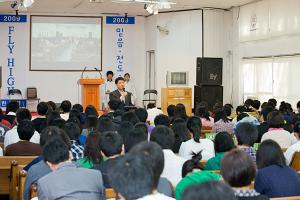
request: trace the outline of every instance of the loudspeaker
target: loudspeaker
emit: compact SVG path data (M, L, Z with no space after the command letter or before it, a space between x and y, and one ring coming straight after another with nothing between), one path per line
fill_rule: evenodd
M197 85L222 85L222 74L223 62L223 58L197 58L197 67L196 80Z
M207 102L209 110L212 110L213 106L217 103L222 103L223 105L223 86L204 85L200 86L194 86L194 108L196 108L199 103L203 101Z

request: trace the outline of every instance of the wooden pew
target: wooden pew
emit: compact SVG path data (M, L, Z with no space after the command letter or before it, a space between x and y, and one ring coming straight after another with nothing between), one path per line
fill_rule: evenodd
M271 198L271 200L300 200L300 196L295 196L293 197L289 197L275 198Z
M29 194L30 198L30 199L34 198L38 196L37 189L37 184L35 183L31 185Z
M294 153L291 163L290 162L290 167L296 170L296 171L300 171L300 152L295 152L297 153Z
M23 196L25 185L26 175L27 177L27 172L25 170L21 170L19 173L18 182L19 191L17 192L19 192L18 197L19 195L19 200L23 200L24 199Z
M4 152L4 143L2 142L1 141L0 146ZM3 154L4 154L4 153L3 152Z
M18 200L19 194L19 175L20 171L22 171L24 166L19 165L17 161L13 160L11 164L10 177L10 184L9 188L10 192L9 191L10 200Z
M106 188L108 189L105 189L106 198L107 200L110 199L116 199L117 197L117 195L115 191L111 188Z
M10 191L9 188L10 182L10 178L11 162L15 160L16 161L20 164L18 165L25 165L32 161L37 156L2 156L4 157L0 157L0 195L8 195Z

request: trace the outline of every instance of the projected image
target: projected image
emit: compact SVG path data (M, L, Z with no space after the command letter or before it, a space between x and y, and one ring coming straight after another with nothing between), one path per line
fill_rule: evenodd
M54 22L52 17L48 18L44 17L38 17L38 19L33 18L32 22L31 39L31 70L81 70L86 66L95 67L100 68L101 62L101 24L99 20L84 18L83 19L79 18L55 17Z

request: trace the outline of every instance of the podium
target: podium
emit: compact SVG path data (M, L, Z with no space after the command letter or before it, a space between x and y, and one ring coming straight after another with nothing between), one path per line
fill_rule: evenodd
M100 90L99 86L103 84L104 84L105 81L103 79L97 78L95 79L80 79L79 82L81 86L82 84L82 104L84 108L85 109L88 105L92 105L97 109L95 110L100 111Z

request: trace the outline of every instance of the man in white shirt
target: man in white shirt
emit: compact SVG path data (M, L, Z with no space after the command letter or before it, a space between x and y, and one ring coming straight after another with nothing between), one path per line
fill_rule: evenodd
M137 97L136 93L136 90L134 84L130 79L130 75L129 73L125 73L124 77L125 83L125 87L126 91L130 92L132 95L135 102Z
M114 81L113 80L114 73L111 71L107 71L106 76L107 78L105 82L105 102L106 100L105 104L106 108L108 106L109 98L109 94L115 90L116 90L116 86Z
M158 109L154 103L150 103L147 105L147 109L148 117L147 121L149 121L152 126L154 123L154 121L155 117L161 114L163 114L162 110Z
M60 117L66 121L69 119L69 114L71 110L72 106L71 102L69 100L66 100L62 101L62 102L60 107L63 113L59 115L62 116Z
M181 173L182 175L182 167L186 160L187 159L185 159L174 154L175 153L171 150L175 142L175 138L174 133L171 129L166 126L162 125L158 125L160 126L155 127L151 134L150 139L150 140L159 144L163 150L164 155L165 163L164 169L161 176L166 178L171 182L174 187L176 187L176 186L182 178Z
M298 142L289 147L285 153L284 153L286 160L287 165L290 165L291 162L293 157L296 152L300 152L300 122L299 122L295 124L294 130L294 134Z
M16 143L20 141L17 130L17 126L15 126L5 134L4 143L4 150L8 145ZM32 117L30 111L27 109L21 108L17 111L16 116L17 124L18 124L22 121L26 119L31 120ZM35 131L33 136L31 137L30 142L31 142L39 144L40 138L39 132Z

